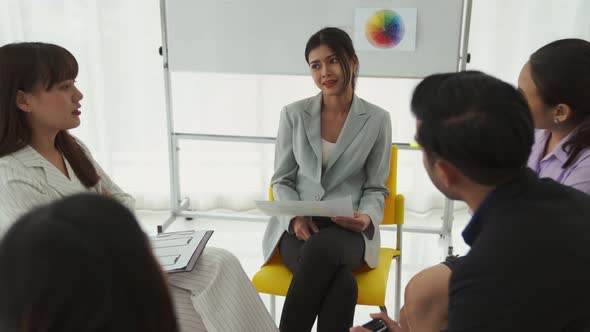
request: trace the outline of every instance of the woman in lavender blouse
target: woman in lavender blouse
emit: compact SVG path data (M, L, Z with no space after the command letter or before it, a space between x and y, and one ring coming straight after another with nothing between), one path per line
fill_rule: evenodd
M579 39L562 39L543 46L532 55L521 71L518 81L519 88L529 103L536 130L534 143L528 164L540 177L546 177L584 192L590 194L590 42Z

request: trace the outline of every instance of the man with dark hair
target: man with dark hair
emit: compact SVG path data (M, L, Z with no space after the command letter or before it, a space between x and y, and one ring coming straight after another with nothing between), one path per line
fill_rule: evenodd
M448 319L447 331L590 331L590 202L590 196L549 179L540 179L526 165L533 141L533 122L525 99L515 88L506 83L480 72L469 71L460 73L431 75L417 86L412 99L412 110L417 120L416 140L422 147L424 166L436 187L449 198L465 201L474 213L462 234L466 243L471 246L470 252L453 263L449 286ZM407 312L402 312L402 327L388 320L390 331L414 331Z
M532 118L525 99L510 85L479 72L470 71L461 73L441 74L429 76L416 87L412 100L411 108L418 121L416 138L430 162L425 167L429 171L435 160L442 160L443 169L450 164L473 181L484 186L495 186L501 184L514 177L525 167L534 139ZM431 177L434 183L440 191L439 179ZM452 197L454 193L446 193Z

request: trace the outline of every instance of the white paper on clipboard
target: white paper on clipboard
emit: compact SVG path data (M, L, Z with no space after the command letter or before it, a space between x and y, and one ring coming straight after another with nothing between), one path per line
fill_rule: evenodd
M191 271L203 250L213 231L191 231L184 231L168 233L164 233L149 237L154 255L165 272L174 272Z

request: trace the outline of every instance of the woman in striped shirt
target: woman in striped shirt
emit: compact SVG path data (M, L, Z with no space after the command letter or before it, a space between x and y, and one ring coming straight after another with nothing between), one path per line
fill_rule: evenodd
M75 81L78 71L77 61L71 53L60 46L43 43L16 43L0 46L0 235L19 217L35 207L49 203L66 196L82 192L90 192L110 197L117 200L132 210L134 205L133 198L121 190L98 165L82 142L70 135L67 131L80 125L82 93L76 88ZM181 331L276 331L276 327L260 298L235 256L223 249L207 248L191 272L172 274L168 278Z

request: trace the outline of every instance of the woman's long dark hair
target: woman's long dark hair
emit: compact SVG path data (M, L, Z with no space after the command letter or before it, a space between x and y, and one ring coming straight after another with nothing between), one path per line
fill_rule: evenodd
M565 104L571 108L573 115L568 123L575 126L576 130L563 146L564 151L570 155L562 168L568 167L582 150L590 147L590 42L580 39L564 39L555 41L544 46L530 56L531 75L534 82L544 103L550 106Z
M344 79L345 83L342 88L338 93L340 95L346 90L349 84L351 84L354 91L356 84L356 79L358 75L358 64L355 71L351 72L350 68L352 62L358 62L358 58L355 51L352 40L346 32L338 28L332 27L327 27L320 30L311 36L306 44L305 53L305 59L309 65L309 53L314 49L322 45L329 47L339 59L340 66L344 74Z
M0 246L0 332L105 332L128 331L157 332L177 332L178 328L169 291L159 265L153 256L147 239L131 212L114 200L94 194L79 194L32 211L15 223L4 236Z
M8 155L21 149L30 144L32 132L26 113L18 109L16 102L17 91L31 92L39 86L47 90L51 89L54 85L69 79L74 79L78 73L78 63L72 54L62 47L51 44L34 42L8 44L0 47L0 157ZM65 129L58 133L55 142L56 147L61 151L72 167L79 180L88 188L95 186L99 182L99 177L93 164L77 142Z

